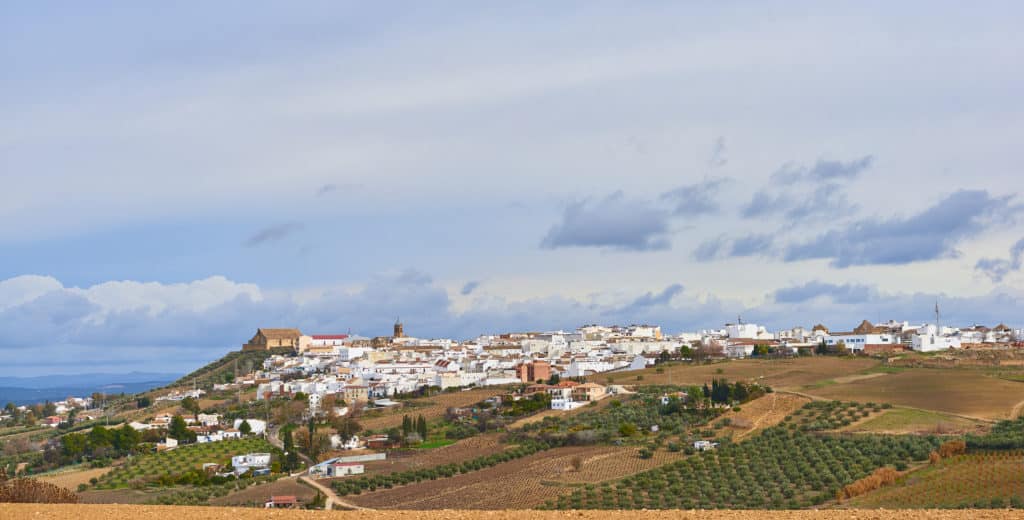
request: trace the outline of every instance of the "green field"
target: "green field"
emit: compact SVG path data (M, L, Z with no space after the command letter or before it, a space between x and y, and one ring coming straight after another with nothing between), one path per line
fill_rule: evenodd
M97 484L96 489L113 489L131 487L144 487L165 486L173 484L168 480L193 471L200 472L204 463L216 463L225 466L229 464L232 456L258 452L274 454L274 460L280 460L279 451L262 438L243 439L184 446L173 450L138 456L103 476Z
M982 431L986 428L985 423L942 413L924 410L905 408L893 408L878 416L873 417L845 429L845 431L858 432L893 433L925 433L944 434L978 432Z

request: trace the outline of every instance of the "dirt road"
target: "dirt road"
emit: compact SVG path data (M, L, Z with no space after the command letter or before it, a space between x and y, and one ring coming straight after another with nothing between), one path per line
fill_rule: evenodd
M347 510L368 510L366 508L347 502L338 497L330 487L322 484L311 478L304 476L299 476L299 481L314 488L324 494L325 498L325 510L331 510L336 507Z

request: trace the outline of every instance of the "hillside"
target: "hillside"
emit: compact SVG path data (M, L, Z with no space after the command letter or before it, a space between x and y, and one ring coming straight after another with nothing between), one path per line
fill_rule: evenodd
M201 388L207 389L216 383L225 383L232 381L237 366L238 374L246 374L261 366L264 361L272 355L279 354L287 354L292 352L292 348L277 348L264 351L233 351L218 359L178 379L163 388L168 388L197 385Z

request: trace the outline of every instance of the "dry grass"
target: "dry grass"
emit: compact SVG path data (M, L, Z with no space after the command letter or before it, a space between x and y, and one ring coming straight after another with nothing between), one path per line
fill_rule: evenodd
M748 520L755 517L770 520L830 520L852 518L863 520L881 519L904 520L977 520L1021 519L1020 511L999 510L883 510L757 511L546 511L400 511L321 511L283 510L271 511L252 509L214 507L79 505L10 504L0 508L0 519L30 518L37 520L64 520L70 518L81 520L164 520L171 518L178 520L242 520L272 518L284 520L315 519L360 520L465 520L472 519L505 520L639 520Z
M868 358L846 358L818 356L772 360L762 360L748 359L701 365L680 364L661 367L664 372L658 373L656 368L649 368L642 370L599 375L595 377L595 382L604 383L610 377L618 384L628 385L663 384L702 384L716 377L731 380L757 381L779 389L795 389L824 380L853 375L879 365L880 361ZM642 376L643 380L637 381L636 376Z
M448 407L464 407L474 404L490 397L504 393L504 389L494 388L481 388L472 390L438 394L438 395L410 400L408 402L414 406L404 406L382 411L379 416L367 416L358 420L365 429L378 430L401 426L403 415L417 416L422 415L428 420L443 416Z
M73 491L77 491L79 484L88 484L91 478L98 478L110 471L112 468L96 468L65 472L39 477L38 476L37 480L55 485Z
M868 379L859 379L852 382L829 384L805 392L827 399L884 402L911 407L985 419L1002 419L1009 418L1011 411L1024 393L1024 384L989 376L979 371L967 369L947 369L915 368Z

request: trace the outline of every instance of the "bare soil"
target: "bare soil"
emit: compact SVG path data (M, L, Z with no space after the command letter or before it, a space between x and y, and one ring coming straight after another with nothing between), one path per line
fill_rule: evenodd
M0 509L0 519L62 520L72 518L79 520L164 520L171 518L178 520L240 520L270 518L285 520L314 519L363 520L462 520L475 519L498 520L565 520L571 518L577 520L749 520L754 517L772 520L826 520L854 518L858 520L892 519L897 520L972 520L1023 519L1024 510L881 510L727 511L488 511L342 511L266 510L242 508L161 506L101 505L4 504Z

